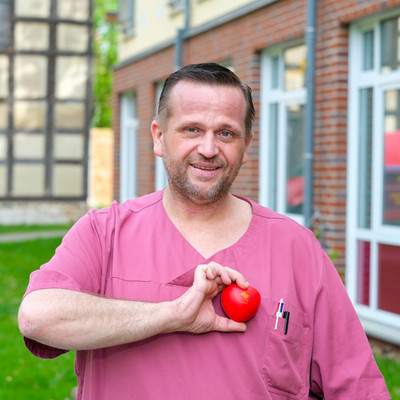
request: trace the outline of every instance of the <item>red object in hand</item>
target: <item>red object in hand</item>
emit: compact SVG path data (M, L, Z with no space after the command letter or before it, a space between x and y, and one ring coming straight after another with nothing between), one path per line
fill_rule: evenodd
M261 299L260 293L254 288L250 286L246 289L241 288L235 284L231 284L225 288L222 292L221 298L222 306L226 314L233 320L237 322L245 322L252 318L256 313L260 305Z

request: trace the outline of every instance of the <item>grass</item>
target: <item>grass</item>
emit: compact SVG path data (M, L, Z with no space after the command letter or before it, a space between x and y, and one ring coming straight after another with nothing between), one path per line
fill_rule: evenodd
M395 359L391 357L386 357L375 355L376 361L382 373L385 378L387 386L393 400L400 400L400 359Z
M42 231L47 231L52 230L56 231L67 230L73 225L70 224L57 224L53 225L0 225L0 234L15 233L23 232Z
M0 273L2 290L0 298L0 400L63 400L70 397L71 389L77 384L73 365L74 355L73 351L53 360L42 360L31 355L25 347L17 326L17 314L19 305L27 285L30 272L37 268L52 256L62 238L39 240L17 243L0 243Z
M77 384L73 366L74 352L70 352L53 360L42 360L31 355L25 347L17 326L17 314L19 305L29 280L29 274L50 258L61 241L61 238L55 238L13 243L0 243L0 275L2 291L0 295L0 400L64 400L70 397L71 389ZM375 355L379 368L384 376L393 400L400 400L400 360L382 356ZM30 226L28 230L35 230Z

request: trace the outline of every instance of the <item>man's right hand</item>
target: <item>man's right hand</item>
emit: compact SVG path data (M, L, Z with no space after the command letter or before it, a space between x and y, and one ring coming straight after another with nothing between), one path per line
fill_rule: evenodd
M196 270L192 287L180 297L173 302L177 309L176 313L177 319L176 321L177 325L172 329L175 331L184 331L199 334L213 331L228 332L243 332L247 329L245 324L236 322L228 318L222 317L216 314L212 302L214 298L222 289L233 282L245 290L250 285L239 272L230 268L222 266L214 262L204 265L199 265Z
M176 300L158 303L114 299L76 291L61 289L44 289L31 292L24 298L19 311L19 326L22 334L31 339L56 348L68 350L87 350L113 346L142 340L162 333L181 332L203 333L213 331L229 332L246 330L246 325L217 315L213 307L212 300L225 286L233 282L246 289L249 285L239 272L213 262L206 265L201 265L197 267L193 284L183 295Z

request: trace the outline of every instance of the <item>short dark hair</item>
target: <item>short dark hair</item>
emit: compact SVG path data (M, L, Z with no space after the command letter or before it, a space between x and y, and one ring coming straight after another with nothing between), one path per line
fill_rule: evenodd
M236 87L242 91L246 103L245 124L246 134L246 139L250 136L255 116L255 112L252 97L252 92L249 86L241 82L237 75L229 69L216 63L201 63L197 64L190 64L180 69L169 76L166 80L159 99L157 114L158 118L169 118L171 114L171 110L168 106L169 97L172 90L179 81L187 81L212 85Z

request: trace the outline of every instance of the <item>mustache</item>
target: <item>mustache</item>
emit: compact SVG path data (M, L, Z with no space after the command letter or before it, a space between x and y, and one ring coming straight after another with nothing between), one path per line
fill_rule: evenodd
M217 164L224 164L224 162L217 156L210 157L210 158L200 155L193 158L188 159L188 162L191 163L197 163L201 162Z

